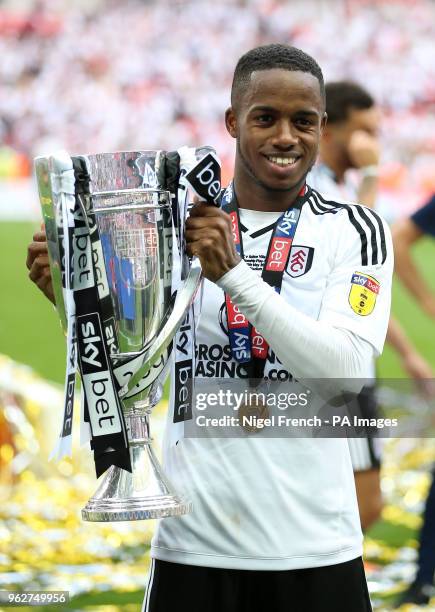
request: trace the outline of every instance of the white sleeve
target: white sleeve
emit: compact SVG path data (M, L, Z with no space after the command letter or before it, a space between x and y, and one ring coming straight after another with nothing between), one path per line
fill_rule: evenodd
M373 246L369 252L368 261L362 264L361 241L353 228L347 229L345 225L337 242L333 268L328 278L319 316L319 322L338 328L346 329L367 341L374 347L376 357L382 353L386 335L390 313L392 276L394 261L391 233L386 223L377 215L382 231L382 236L377 237L377 250L375 258L373 254ZM373 264L371 259L379 259L378 263Z
M241 311L263 336L286 368L297 378L363 378L367 370L367 365L373 356L373 350L370 344L345 330L337 329L327 323L317 321L298 311L281 296L242 261L234 268L223 276L217 283L231 298Z
M375 305L370 313L362 315L357 313L358 302L354 309L349 301L350 291L354 293L352 280L355 272L359 272L361 283L364 277L361 266L360 242L356 240L346 248L337 248L336 263L329 277L318 321L300 312L266 283L243 261L223 276L217 283L231 298L240 310L264 337L285 367L297 378L364 378L375 351L381 352L388 324L392 268L391 253L387 257L388 265L376 267L377 279L370 281L375 292L381 278L385 284L376 296L381 303ZM370 304L364 306L366 313L372 307L373 297L370 293Z

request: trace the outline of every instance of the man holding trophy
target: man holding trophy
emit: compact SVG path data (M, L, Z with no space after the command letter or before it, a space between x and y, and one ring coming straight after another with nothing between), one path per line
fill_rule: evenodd
M200 197L187 218L186 205L175 224L174 244L180 245L179 263L172 275L180 274L170 290L162 283L154 286L153 293L142 292L141 303L128 318L125 314L130 308L127 294L98 308L102 330L111 317L115 319L118 345L113 353L113 387L122 401L129 445L114 437L96 441L90 415L91 445L95 456L103 457L100 469L102 473L114 448L116 454L139 440L147 446L147 408L154 403L155 385L140 382L173 339L172 389L164 444L164 470L178 493L165 489L160 478L158 499L166 504L160 516L170 517L162 520L152 541L150 577L142 610L156 612L175 610L190 612L369 612L371 608L362 564L362 537L347 439L342 438L268 438L243 435L238 438L185 438L179 426L192 417L188 405L192 393L182 387L186 348L195 378L212 377L221 366L232 367L249 385L249 379L267 379L273 367L297 379L363 378L366 365L382 351L389 316L392 262L390 231L375 212L358 205L329 201L304 182L318 154L319 137L326 122L324 84L320 66L301 50L277 44L251 49L237 63L231 92L231 107L225 112L226 129L237 142L234 181L217 197L212 193L201 194L201 182L211 186L215 181L198 181L208 165L193 165L194 170L178 172L178 208L185 176ZM107 194L115 185L97 185L101 160L87 161L91 183L82 181L87 167L75 168L75 190L63 189L66 198L74 191L77 204L80 181L82 194L93 190L93 208L79 212L71 199L72 215L89 217L89 235L95 226L95 216L107 269L111 270L109 250L116 251L119 257L133 249L131 236L127 245L108 236L118 225L127 237L143 217L130 208L122 222L116 220L124 195L119 191L114 205ZM88 520L122 520L158 516L145 508L128 509L117 497L121 488L134 506L128 476L111 477L88 504L83 516ZM48 297L54 297L48 273L47 246L42 233L28 249L30 276ZM171 160L164 161L166 179L154 165L162 203L152 201L153 211L146 213L149 228L157 228L159 206L164 206ZM168 298L158 298L167 313L147 325L152 331L146 335L135 319L148 317L153 296L162 291ZM194 300L195 261L199 260L205 279L200 314ZM83 380L83 358L92 355L86 331L78 332L79 363ZM132 451L132 466L111 466L108 472L138 473L144 464ZM147 285L143 263L119 275ZM146 401L127 401L134 396L135 385L149 386ZM159 229L149 230L158 251L165 225L163 212ZM75 314L77 321L91 322L89 312ZM164 270L165 248L157 266ZM188 264L182 251L185 240Z

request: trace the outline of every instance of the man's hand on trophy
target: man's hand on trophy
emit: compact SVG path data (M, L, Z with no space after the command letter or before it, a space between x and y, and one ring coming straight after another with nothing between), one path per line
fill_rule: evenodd
M45 230L41 230L33 235L33 240L28 247L26 264L29 271L29 277L52 303L55 304L55 301L49 264L47 243Z
M198 256L205 278L215 282L240 262L240 258L236 251L233 239L231 221L230 216L219 208L202 202L196 202L186 222L186 230L185 234L188 256Z

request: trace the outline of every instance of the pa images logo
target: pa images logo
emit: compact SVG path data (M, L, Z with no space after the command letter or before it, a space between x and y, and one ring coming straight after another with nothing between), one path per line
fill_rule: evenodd
M306 246L294 245L291 248L289 259L286 271L288 275L294 278L304 275L311 269L314 252L314 248Z
M378 294L379 294L380 284L375 278L368 275L356 272L352 275L351 288L349 294L349 303L353 311L360 316L367 316L373 312Z

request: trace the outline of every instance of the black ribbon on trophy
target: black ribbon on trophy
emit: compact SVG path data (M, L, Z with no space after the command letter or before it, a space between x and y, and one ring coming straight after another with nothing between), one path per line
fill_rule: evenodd
M117 352L115 328L115 323L100 238L94 212L90 204L91 200L89 186L90 179L84 158L73 158L76 200L73 250L74 256L74 297L76 313L77 347L81 378L84 392L84 419L90 423L91 433L91 447L93 451L97 478L112 464L131 472L131 466L125 422L118 393L119 389L113 374L113 368L110 355Z

